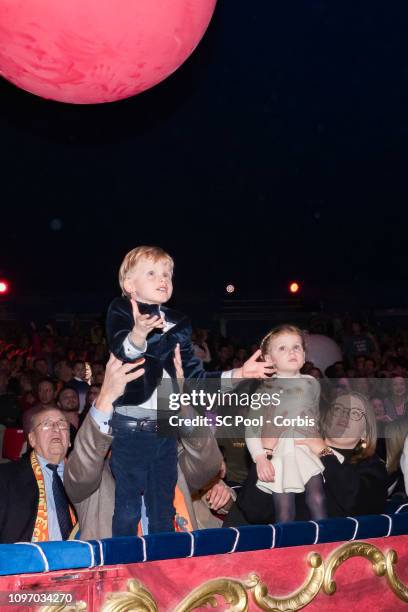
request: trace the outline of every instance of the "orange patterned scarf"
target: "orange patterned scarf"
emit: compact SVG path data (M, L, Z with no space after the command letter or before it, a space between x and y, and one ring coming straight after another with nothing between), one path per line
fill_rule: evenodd
M178 486L176 486L174 501L175 511L176 509L175 524L175 531L178 532L192 531L193 529L189 513L186 502L184 496L182 492Z
M49 540L47 507L46 498L45 484L42 470L34 451L32 451L30 456L31 464L37 484L39 492L39 497L37 514L32 538L31 542L45 542ZM70 505L70 512L73 525L75 526L77 521L74 513Z
M193 531L193 527L186 502L184 496L182 492L178 486L176 486L174 500L175 511L176 511L174 522L174 527L176 532L180 532ZM143 534L141 524L139 521L137 534L140 536L144 535Z

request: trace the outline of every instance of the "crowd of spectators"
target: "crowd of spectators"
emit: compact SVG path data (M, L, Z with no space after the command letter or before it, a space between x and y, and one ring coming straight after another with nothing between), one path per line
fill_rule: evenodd
M58 410L69 425L72 450L77 432L101 390L109 357L102 324L97 323L85 328L75 321L68 332L60 330L56 324L50 323L41 328L32 323L26 328L16 325L0 325L0 424L3 428L22 428L27 438L35 410ZM396 329L391 332L377 327L367 326L349 317L334 316L312 322L308 331L331 335L341 349L343 357L322 371L312 361L306 361L302 372L321 380L321 409L323 417L329 413L337 396L347 394L356 394L367 401L367 410L372 411L375 417L378 435L376 455L388 471L387 497L403 501L406 497L408 482L408 329ZM258 348L257 343L244 343L237 338L224 338L201 328L193 330L193 346L195 354L203 363L205 369L225 371L240 367ZM217 441L226 463L222 469L223 482L234 491L246 481L251 465L244 440L230 438ZM235 499L235 495L228 496L228 501Z
M68 334L59 333L56 325L49 323L41 330L32 322L27 331L18 326L8 326L0 332L0 424L9 427L24 426L24 415L33 407L58 408L65 412L71 425L77 429L99 392L104 376L108 355L102 325L96 324L86 331L78 324L73 325Z

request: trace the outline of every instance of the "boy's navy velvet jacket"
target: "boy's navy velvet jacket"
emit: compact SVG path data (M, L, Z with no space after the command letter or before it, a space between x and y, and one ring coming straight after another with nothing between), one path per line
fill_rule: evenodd
M161 331L153 331L147 338L147 351L142 355L145 359L143 366L145 373L142 377L128 384L123 395L115 401L115 406L138 406L150 398L162 378L164 368L172 378L176 376L173 360L176 343L180 344L183 369L185 378L220 378L222 372L206 372L203 368L202 363L194 354L191 338L191 324L189 318L185 315L163 306L160 307L167 321L175 324L166 334ZM126 297L118 297L113 300L109 307L107 315L107 336L109 349L119 359L124 362L134 361L126 356L122 343L134 327L134 319L130 300Z

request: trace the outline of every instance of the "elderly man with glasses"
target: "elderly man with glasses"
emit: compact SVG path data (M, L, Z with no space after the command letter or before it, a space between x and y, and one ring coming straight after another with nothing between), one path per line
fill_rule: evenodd
M24 423L29 444L32 450L18 461L0 465L0 543L11 543L20 541L35 542L67 539L75 524L76 518L65 493L62 481L64 470L64 462L70 442L69 437L69 424L63 412L55 408L34 408L25 415Z

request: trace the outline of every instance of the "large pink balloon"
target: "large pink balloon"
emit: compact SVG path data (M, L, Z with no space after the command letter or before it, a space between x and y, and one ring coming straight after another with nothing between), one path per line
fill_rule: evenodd
M139 93L162 81L179 67L192 52L204 34L214 11L216 0L0 0L0 74L18 86L42 97L65 102L86 104L119 100Z

